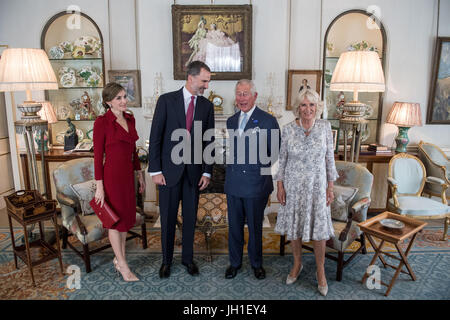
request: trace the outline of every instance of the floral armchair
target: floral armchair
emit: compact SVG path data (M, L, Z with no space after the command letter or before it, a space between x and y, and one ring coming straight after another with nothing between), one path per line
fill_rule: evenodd
M82 214L81 209L82 205L72 186L81 183L90 181L94 179L94 162L93 158L81 158L67 161L58 166L53 172L53 177L57 193L56 197L61 207L63 242L62 246L64 250L68 244L75 252L84 259L87 274L91 271L90 255L112 246L108 244L93 250L89 250L89 245L96 241L100 241L107 236L107 229L104 229L100 220L94 213L90 214ZM141 238L143 249L147 249L146 227L143 214L143 208L136 206L136 226L141 226L141 234L136 233L130 229L128 240L138 237ZM80 252L68 239L68 235L72 235L81 242L84 252Z
M427 175L424 164L416 157L405 153L401 153L394 156L389 162L388 175L388 183L391 189L392 196L388 201L388 210L403 215L418 219L444 219L444 229L442 241L445 241L450 219L450 211L445 194L445 190L450 186L443 180L439 178ZM425 183L435 184L440 190L441 202L422 196Z
M337 267L336 280L341 281L344 267L359 253L366 254L365 238L363 233L357 225L367 219L367 214L371 201L370 197L373 181L373 175L364 167L357 163L341 161L336 161L336 168L340 177L335 182L335 186L341 186L357 188L357 192L351 200L348 206L348 214L345 222L340 220L332 219L335 236L326 242L326 246L337 251L337 255L330 253L326 253L326 257L337 262ZM344 260L344 255L346 251L355 241L360 242L359 247L355 250L347 250L354 253L346 260ZM280 254L284 255L284 246L286 243L282 235L280 245ZM303 244L303 248L313 251L312 247Z
M450 161L441 149L437 146L433 144L422 141L420 141L418 147L418 152L419 158L425 166L426 170L428 176L432 176L444 180L447 185L450 185ZM431 196L441 196L442 188L438 185L425 182L424 192ZM446 191L446 196L447 200L450 200L450 187Z

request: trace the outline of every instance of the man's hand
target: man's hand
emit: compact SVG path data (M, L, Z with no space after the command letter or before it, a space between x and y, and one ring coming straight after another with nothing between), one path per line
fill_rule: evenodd
M157 185L166 185L166 182L164 177L162 173L157 175L152 176L152 181Z
M199 182L198 186L200 187L199 190L201 191L205 189L209 184L210 180L211 179L205 176L202 176Z

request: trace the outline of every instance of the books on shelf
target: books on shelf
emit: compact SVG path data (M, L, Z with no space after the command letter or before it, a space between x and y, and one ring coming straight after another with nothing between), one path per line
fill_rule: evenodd
M377 151L377 152L380 151L389 151L390 153L390 148L387 146L379 144L373 143L374 144L369 144L368 146L368 150Z

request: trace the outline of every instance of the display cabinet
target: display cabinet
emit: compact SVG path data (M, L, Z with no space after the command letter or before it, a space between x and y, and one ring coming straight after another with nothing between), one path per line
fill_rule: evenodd
M97 116L104 113L101 95L104 84L104 55L102 34L96 23L86 14L78 12L69 12L64 11L50 18L43 30L41 38L41 47L47 53L59 83L59 90L45 91L46 100L51 102L57 116L58 122L50 125L50 140L53 145L64 145L64 135L67 129L67 119L70 118L77 128L78 140L92 139L93 122Z
M385 66L386 34L382 24L375 17L362 10L351 10L342 13L331 22L326 32L324 39L322 90L322 98L325 104L324 112L323 116L331 122L332 126L339 127L339 120L342 109L341 108L346 101L351 101L353 97L353 92L338 92L330 90L330 84L333 72L335 68L341 53L351 50L368 50L377 52L381 60L383 71L385 71ZM375 143L379 141L379 129L381 121L383 93L374 92L359 92L358 96L359 100L369 106L369 110L365 118L369 121L367 130L362 133L362 144ZM340 140L344 139L341 134Z

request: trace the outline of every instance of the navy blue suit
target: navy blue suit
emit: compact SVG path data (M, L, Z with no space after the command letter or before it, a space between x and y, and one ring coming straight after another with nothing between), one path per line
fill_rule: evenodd
M271 130L277 130L278 139L278 147L280 141L279 126L275 118L262 110L256 107L247 123L242 136L236 135L232 136L230 130L238 131L240 111L227 120L227 129L229 130L232 150L228 150L225 184L225 191L227 195L229 230L229 256L231 266L238 268L242 263L242 259L244 240L244 224L247 223L249 231L248 251L251 264L254 269L262 266L262 225L264 217L264 212L268 199L273 189L272 175L261 175L261 169L270 168L273 162L266 163L260 158L261 153L270 157L274 151L276 159L278 154L279 148L271 145ZM260 140L264 139L261 129L267 129L267 139L266 150L260 150ZM244 147L245 158L239 150L239 139ZM257 157L252 158L252 154Z
M212 173L212 165L206 165L200 155L201 163L194 163L194 151L193 142L200 139L202 152L207 145L213 142L203 142L203 134L208 129L214 129L214 108L211 102L202 96L197 96L193 121L201 121L201 126L197 127L193 124L190 134L191 152L189 156L191 160L190 164L183 163L177 164L172 161L171 156L172 151L179 141L171 141L172 133L177 129L186 129L186 118L183 94L183 87L179 90L162 95L158 100L153 118L150 136L148 172L157 172L162 171L166 181L166 186L158 186L161 224L161 237L163 256L163 263L170 265L172 262L177 214L180 200L182 201L183 228L182 233L182 262L188 264L192 263L194 232L197 214L199 191L198 184L203 173Z

